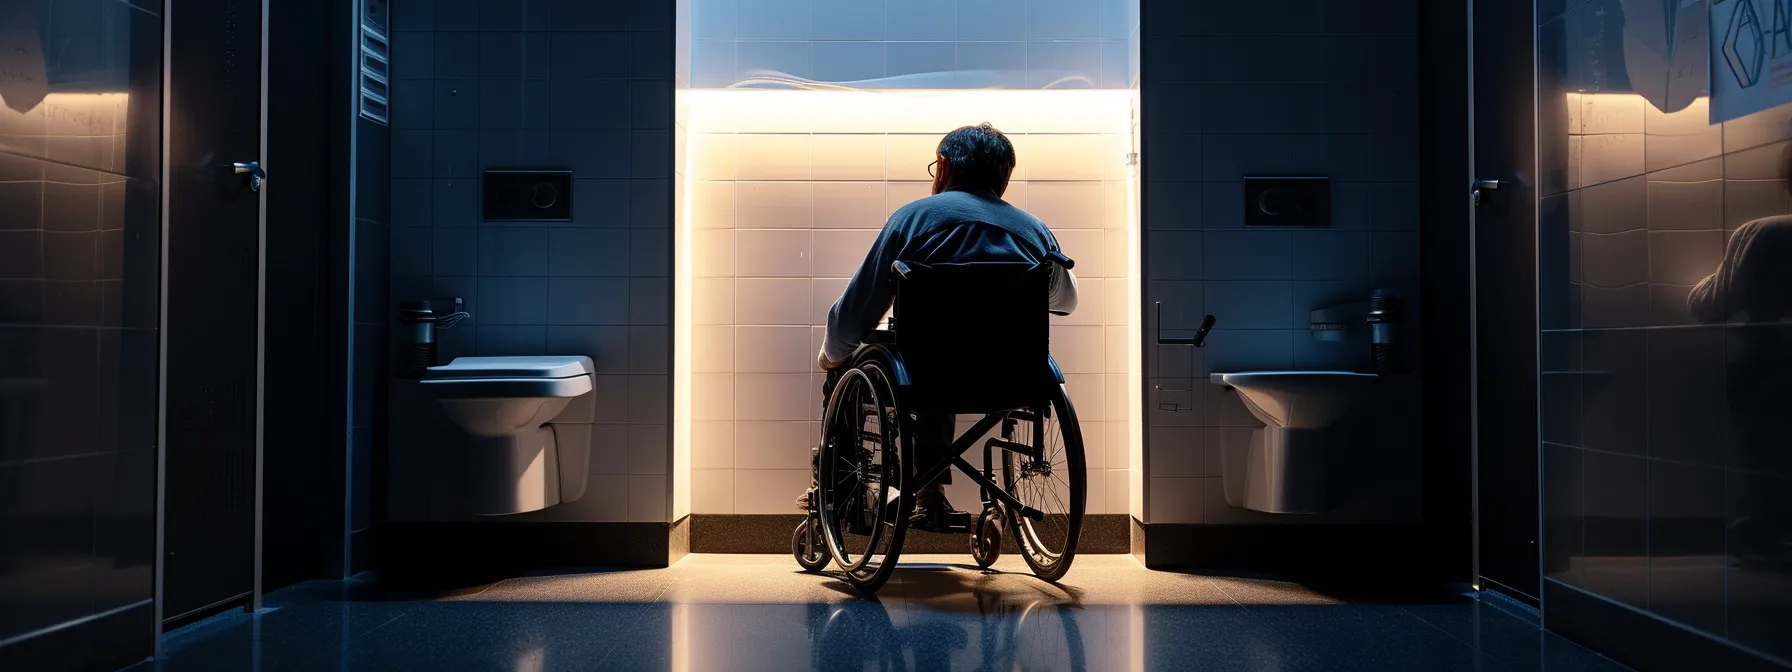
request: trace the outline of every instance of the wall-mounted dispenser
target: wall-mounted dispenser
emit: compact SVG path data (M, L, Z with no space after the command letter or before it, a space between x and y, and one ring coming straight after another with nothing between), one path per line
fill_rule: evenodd
M399 377L405 379L422 379L427 368L437 365L436 331L450 329L469 316L463 309L463 300L459 298L401 302L399 312L399 320L403 328L401 332L407 357L400 365ZM446 308L451 306L452 310L437 312L436 307Z

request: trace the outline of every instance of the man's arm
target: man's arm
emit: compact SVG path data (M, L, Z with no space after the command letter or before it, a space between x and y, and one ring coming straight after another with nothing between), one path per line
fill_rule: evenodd
M822 355L829 362L837 363L845 360L877 325L890 308L894 298L894 284L891 274L891 267L902 247L904 237L895 231L899 228L892 221L882 231L842 294L829 311Z
M1049 285L1049 292L1048 311L1066 316L1073 313L1078 304L1078 289L1076 276L1071 270L1058 264L1052 264L1052 274Z

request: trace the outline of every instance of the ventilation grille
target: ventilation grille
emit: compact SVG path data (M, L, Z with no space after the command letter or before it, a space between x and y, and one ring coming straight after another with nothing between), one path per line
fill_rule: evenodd
M390 116L389 101L390 44L382 28L364 21L361 26L361 38L359 78L360 115L382 125L388 125Z

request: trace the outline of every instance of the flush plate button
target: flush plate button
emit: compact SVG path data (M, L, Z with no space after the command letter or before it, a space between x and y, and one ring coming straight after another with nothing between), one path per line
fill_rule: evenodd
M1269 178L1246 178L1244 188L1245 226L1273 226L1328 227L1330 211L1329 179L1323 177Z
M567 170L492 170L485 171L484 180L483 219L487 221L572 221L572 172Z

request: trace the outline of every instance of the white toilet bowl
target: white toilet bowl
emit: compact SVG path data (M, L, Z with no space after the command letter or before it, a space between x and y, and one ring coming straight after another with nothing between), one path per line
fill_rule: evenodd
M469 509L478 515L497 515L531 511L578 499L583 493L589 446L588 440L560 442L551 423L573 399L593 392L593 362L585 356L531 356L527 357L461 357L444 366L430 367L421 382L425 393L437 400L448 418L466 434Z
M1326 430L1347 414L1366 394L1377 375L1334 371L1274 371L1211 374L1211 382L1236 390L1246 407L1263 426L1254 431L1248 446L1225 446L1221 458L1225 496L1229 505L1273 513L1317 513L1326 510L1330 497L1328 485L1334 465Z

